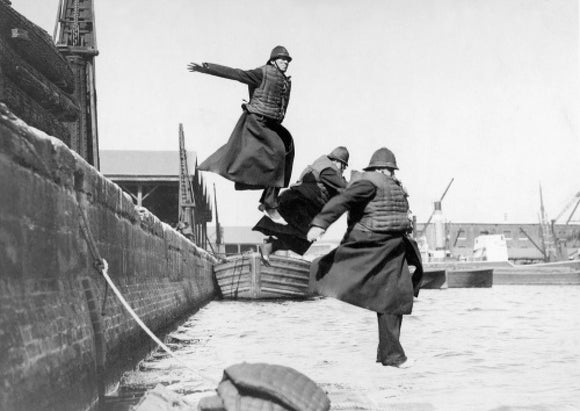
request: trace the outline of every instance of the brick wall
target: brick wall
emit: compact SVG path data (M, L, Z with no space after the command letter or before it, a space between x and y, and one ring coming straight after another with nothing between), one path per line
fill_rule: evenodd
M59 141L27 126L0 104L0 410L79 410L94 407L98 396L101 367L107 380L111 380L121 364L135 360L140 348L150 343L110 290L104 303L105 315L100 314L105 294L105 280L92 268L93 261L80 227L79 202L85 211L99 251L109 264L109 275L141 319L154 331L160 333L213 298L215 291L211 273L213 258L152 215L138 212L129 197Z

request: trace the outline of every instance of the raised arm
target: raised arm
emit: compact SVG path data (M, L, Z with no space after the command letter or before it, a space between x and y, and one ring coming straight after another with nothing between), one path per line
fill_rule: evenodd
M211 63L203 63L199 64L194 62L188 64L187 69L191 72L198 72L208 74L215 76L238 81L253 87L258 87L262 80L263 76L261 67L251 70L243 70Z

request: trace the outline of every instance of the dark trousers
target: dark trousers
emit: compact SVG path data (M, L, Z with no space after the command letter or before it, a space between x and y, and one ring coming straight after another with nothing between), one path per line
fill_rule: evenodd
M377 361L388 366L398 366L405 362L407 358L399 340L402 321L402 315L377 313L378 323L379 342L377 352Z

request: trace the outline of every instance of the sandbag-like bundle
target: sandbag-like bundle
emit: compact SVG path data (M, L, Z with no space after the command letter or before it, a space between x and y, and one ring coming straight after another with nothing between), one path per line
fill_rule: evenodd
M203 398L199 403L199 411L326 411L330 409L330 401L325 393L316 383L306 376L289 367L262 363L241 363L228 367L224 372L224 376L218 387L216 396Z

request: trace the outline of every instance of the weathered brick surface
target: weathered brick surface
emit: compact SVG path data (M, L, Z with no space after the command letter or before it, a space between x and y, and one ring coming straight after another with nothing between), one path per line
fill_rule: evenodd
M151 215L140 216L129 197L60 142L34 130L13 117L0 104L0 410L78 410L93 407L97 397L96 342L90 309L100 311L104 299L105 281L92 267L92 258L80 227L78 200L84 205L99 251L109 264L109 274L134 310L153 331L160 331L213 298L215 293L211 275L212 257ZM110 290L105 301L105 315L100 317L106 354L105 370L113 369L136 352L135 346L145 344L144 335ZM90 308L83 283L94 298Z

